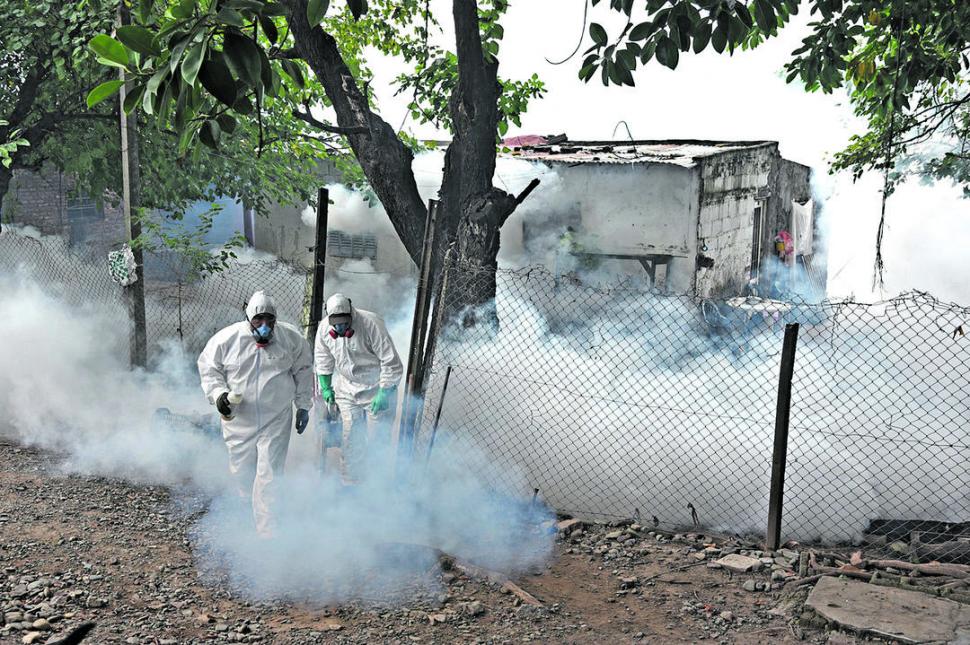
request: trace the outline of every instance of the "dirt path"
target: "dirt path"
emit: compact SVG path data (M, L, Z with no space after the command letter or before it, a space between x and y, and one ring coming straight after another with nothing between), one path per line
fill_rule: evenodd
M741 588L746 580L768 581L767 574L730 575L691 554L703 548L704 538L675 542L653 536L617 536L614 527L589 526L562 538L556 549L557 557L543 572L518 578L518 584L544 602L542 608L522 605L517 597L492 584L455 572L434 570L427 574L441 582L440 592L419 595L402 607L361 606L321 607L248 602L234 598L228 590L199 579L187 535L204 501L159 487L57 474L57 457L0 441L0 604L3 616L0 638L4 643L45 642L88 620L98 623L91 643L174 644L220 641L274 643L503 643L540 642L563 643L794 643L800 627L788 625L793 616L775 608L782 600L781 591L749 592ZM828 634L806 628L800 634L808 642L826 642Z

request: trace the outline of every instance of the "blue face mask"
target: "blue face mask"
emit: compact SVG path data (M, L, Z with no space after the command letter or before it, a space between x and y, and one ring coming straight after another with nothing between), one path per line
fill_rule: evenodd
M268 344L272 337L273 331L273 327L264 322L261 325L261 326L252 330L252 335L258 344Z
M334 325L334 329L337 333L337 334L342 336L346 334L346 333L350 328L350 323L339 323Z

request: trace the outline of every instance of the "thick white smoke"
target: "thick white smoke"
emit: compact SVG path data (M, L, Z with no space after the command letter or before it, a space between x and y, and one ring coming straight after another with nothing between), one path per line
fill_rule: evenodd
M966 521L970 515L970 474L965 467L968 408L959 391L969 380L965 370L940 371L947 365L963 365L969 357L966 343L952 331L963 322L960 310L946 310L922 299L876 311L858 306L796 309L784 315L721 320L718 313L689 299L625 291L596 291L562 282L556 287L552 276L534 272L500 277L497 304L502 329L495 337L456 335L443 344L431 401L440 401L441 375L447 365L453 367L441 414L445 426L464 432L492 455L515 458L551 506L587 515L644 516L675 527L692 525L691 504L703 525L725 531L764 531L767 513L780 350L785 319L803 323L796 364L785 508L786 538L834 541L858 539L871 519L902 518Z
M211 428L213 408L204 400L194 368L195 354L186 356L180 344L172 342L151 371L129 371L127 361L127 325L119 324L125 314L113 296L70 305L48 287L41 288L26 267L0 277L0 319L5 320L5 347L0 368L0 432L64 455L63 468L71 472L119 477L137 482L187 485L213 495L212 505L192 532L199 565L211 579L226 580L238 593L255 598L296 598L324 602L391 595L400 589L433 585L433 576L425 576L438 549L498 570L519 570L542 563L551 549L551 536L538 526L549 517L545 507L530 505L527 485L514 468L503 470L506 481L521 481L518 495L497 494L473 471L456 468L448 457L412 471L407 478L397 477L392 453L376 454L368 483L351 495L336 484L336 471L321 479L314 462L319 439L313 426L302 436L293 434L285 500L278 510L278 537L270 543L255 540L250 509L223 493L229 488L225 449L217 428ZM199 426L155 414L160 407L200 421ZM468 445L455 447L467 461L475 451Z

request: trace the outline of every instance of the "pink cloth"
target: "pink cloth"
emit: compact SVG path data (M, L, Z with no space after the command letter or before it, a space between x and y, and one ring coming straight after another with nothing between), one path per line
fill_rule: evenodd
M543 145L547 141L546 137L538 135L519 135L521 136L508 137L502 141L503 145L511 148Z

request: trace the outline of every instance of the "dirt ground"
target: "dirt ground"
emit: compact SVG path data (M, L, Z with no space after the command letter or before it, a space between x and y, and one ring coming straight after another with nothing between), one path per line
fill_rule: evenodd
M542 643L852 643L854 638L815 627L800 614L805 590L791 596L771 583L771 572L738 575L715 567L700 553L711 540L702 535L661 536L623 526L580 525L559 536L555 557L544 570L516 578L515 583L541 601L542 607L528 605L496 583L469 576L460 570L434 570L426 574L440 581L440 591L394 606L369 603L328 607L249 602L235 598L227 588L199 579L188 534L203 504L158 486L137 486L122 481L59 475L57 457L0 440L0 597L3 643L54 642L77 624L92 620L97 626L90 643L172 644L214 642L304 643Z

